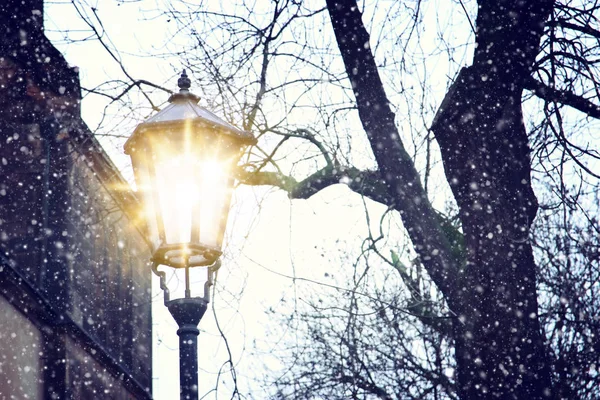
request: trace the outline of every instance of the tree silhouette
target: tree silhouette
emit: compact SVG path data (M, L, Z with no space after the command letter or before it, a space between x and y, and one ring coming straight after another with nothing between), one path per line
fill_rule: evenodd
M430 1L384 3L328 0L323 4L288 0L274 0L267 6L246 2L220 8L174 3L162 14L178 25L171 39L186 36L186 59L212 109L222 110L231 120L260 136L259 144L251 151L239 176L241 184L278 186L293 199L305 199L330 186L342 183L360 195L387 206L400 219L413 248L384 255L375 239L369 238L364 264L349 263L355 270L386 261L397 292L379 287L376 281L354 280L355 293L372 293L367 299L352 293L345 299L343 316L329 313L332 305L314 308L301 316L307 339L306 347L293 353L295 367L273 384L281 397L380 398L542 399L547 398L593 398L598 395L597 297L598 293L598 151L593 148L595 120L600 116L598 77L600 33L597 29L600 5L593 1L576 2L499 0L445 5L473 30L467 39L452 37L453 17L438 17L436 48L425 50L428 9L440 4ZM106 95L120 107L133 87L145 88L143 80L133 79L124 68L123 86L108 84L89 91ZM430 59L445 61L447 90L443 99L435 96L440 77L430 75ZM436 191L450 193L454 200L444 211L432 205ZM419 353L406 343L423 342ZM447 186L439 182L441 165ZM331 357L334 347L346 349ZM171 53L168 40L163 53Z

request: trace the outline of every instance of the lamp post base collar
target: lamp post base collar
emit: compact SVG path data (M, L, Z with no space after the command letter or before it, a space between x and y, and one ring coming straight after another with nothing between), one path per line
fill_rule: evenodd
M193 298L181 298L168 301L166 304L171 314L181 329L190 329L190 327L196 328L206 311L208 306L208 302L201 298L191 297Z

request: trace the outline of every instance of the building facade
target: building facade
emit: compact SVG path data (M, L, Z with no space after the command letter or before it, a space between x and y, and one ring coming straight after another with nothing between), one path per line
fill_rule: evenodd
M147 263L149 252L143 233L136 224L137 200L117 170L81 119L79 110L80 94L78 74L43 35L43 0L5 0L0 3L0 91L0 399L151 399L151 274Z

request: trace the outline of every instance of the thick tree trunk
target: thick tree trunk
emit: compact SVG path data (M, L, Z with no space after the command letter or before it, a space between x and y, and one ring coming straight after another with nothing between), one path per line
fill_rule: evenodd
M537 314L535 265L529 240L529 229L537 210L537 202L531 188L527 137L521 115L521 90L515 82L507 81L508 77L491 76L482 85L482 77L489 73L474 66L463 70L448 94L432 127L440 144L446 172L459 207L467 254L467 263L459 276L461 291L453 303L455 312L460 317L454 328L458 391L463 399L497 398L504 399L541 399L551 397L550 370Z
M414 218L422 217L419 222L432 218L430 207L420 207L416 213L410 209L428 203L418 178L405 179L401 171L406 170L406 162L384 91L368 43L368 37L355 1L328 0L327 4L336 38L356 97L359 113L390 195L400 204L402 219L425 266L458 317L453 327L456 355L458 393L462 399L540 399L552 397L551 375L537 313L535 265L529 240L529 229L537 211L537 202L531 187L527 137L521 113L521 93L538 50L541 33L553 3L548 0L529 2L514 0L481 1L477 21L477 45L473 65L462 70L439 110L432 127L441 148L445 171L458 205L466 244L467 264L448 256L441 263L431 262L440 254L449 254L448 242L437 238L433 249L425 237L434 227L415 233ZM402 195L408 189L416 205Z
M439 110L432 127L441 148L445 171L459 208L467 252L467 265L460 275L461 290L454 304L454 311L460 316L454 332L458 390L463 399L497 398L506 399L540 399L552 397L551 374L537 312L535 264L529 239L529 230L537 211L537 201L531 187L528 141L521 110L522 88L530 73L538 48L543 25L552 6L550 1L529 2L509 1L486 2L481 1L477 21L477 46L472 66L462 70Z
M378 166L381 179L385 184L389 197L393 203L387 204L399 210L405 228L430 275L440 289L445 292L453 292L456 287L456 267L459 262L452 250L452 244L445 235L439 224L439 219L431 206L413 162L404 147L395 124L395 115L391 110L369 46L369 36L362 23L360 11L355 1L345 1L327 0L327 4L337 42L355 95L360 118L371 145Z

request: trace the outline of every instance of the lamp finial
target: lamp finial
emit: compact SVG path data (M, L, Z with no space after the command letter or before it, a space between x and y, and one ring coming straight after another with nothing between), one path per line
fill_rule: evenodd
M186 70L184 69L181 75L178 80L178 85L179 89L180 89L178 93L173 93L170 97L168 101L171 103L178 102L183 102L190 101L194 103L198 103L199 97L195 95L188 90L191 85L191 81L188 76Z
M191 82L187 75L185 68L182 73L180 78L178 80L178 87L180 88L180 92L187 92L191 85Z

